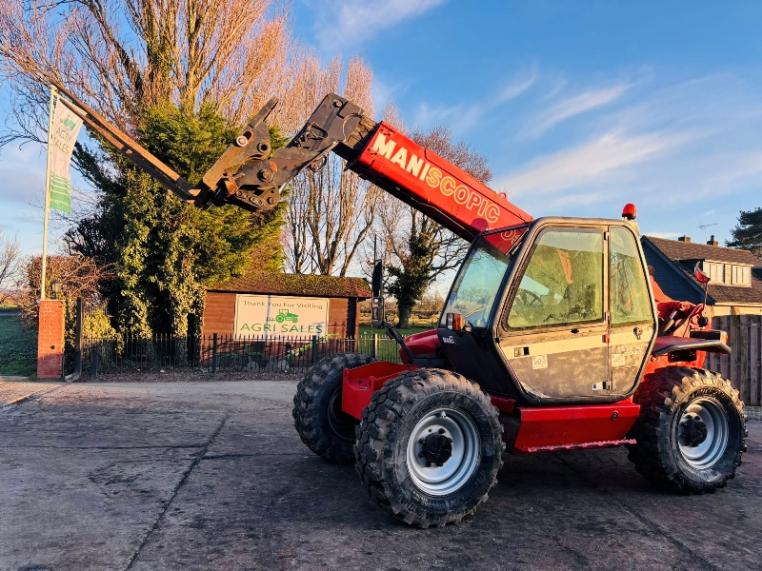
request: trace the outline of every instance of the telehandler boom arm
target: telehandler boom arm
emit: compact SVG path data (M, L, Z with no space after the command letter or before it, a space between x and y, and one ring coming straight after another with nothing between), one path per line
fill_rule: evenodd
M59 98L60 102L82 119L92 133L101 137L118 151L133 162L137 166L149 174L180 198L191 203L199 193L185 179L143 147L128 135L66 89L60 85L56 88L67 97Z
M333 151L346 160L349 169L432 218L461 237L469 241L485 230L522 224L531 221L531 216L467 173L411 140L388 123L374 121L355 104L335 94L330 94L324 98L298 133L285 147L272 151L266 120L278 103L273 98L257 113L241 134L209 170L196 188L121 130L65 89L61 89L68 99L61 100L85 122L87 126L182 199L199 205L232 203L251 211L260 212L274 209L279 202L281 189L305 167L318 168L329 152Z

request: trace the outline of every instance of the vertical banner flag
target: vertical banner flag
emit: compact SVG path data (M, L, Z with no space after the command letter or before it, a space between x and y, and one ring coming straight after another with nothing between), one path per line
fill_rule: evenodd
M51 208L66 213L71 213L71 183L69 173L70 162L75 142L83 121L67 107L59 101L59 96L54 91L49 131L49 163L48 181L49 203Z

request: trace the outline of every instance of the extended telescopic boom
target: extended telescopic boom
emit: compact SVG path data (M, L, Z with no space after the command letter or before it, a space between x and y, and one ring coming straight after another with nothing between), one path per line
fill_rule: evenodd
M232 203L251 211L262 212L275 208L280 200L281 189L307 166L318 167L329 152L333 151L346 160L349 169L432 218L459 236L470 241L480 233L487 230L524 224L532 220L531 216L464 171L416 143L385 122L377 122L366 116L361 108L338 95L330 94L325 97L296 136L283 148L272 151L266 120L276 106L276 100L272 99L258 112L243 132L207 172L197 189L131 138L65 89L59 89L69 98L61 101L84 120L87 126L182 199L199 205Z

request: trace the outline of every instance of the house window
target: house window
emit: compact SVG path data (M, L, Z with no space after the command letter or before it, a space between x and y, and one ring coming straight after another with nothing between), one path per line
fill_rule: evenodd
M751 287L751 267L732 264L704 261L702 265L703 270L709 277L712 283L719 285L727 285L739 287Z
M707 274L711 281L716 284L720 284L724 283L724 264L721 264L713 262L706 262L706 260L703 264L703 271Z

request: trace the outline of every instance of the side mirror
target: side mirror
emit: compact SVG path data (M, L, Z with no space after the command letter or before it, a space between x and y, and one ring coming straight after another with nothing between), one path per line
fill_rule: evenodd
M459 331L463 329L464 320L462 314L458 313L446 313L446 324L447 328L455 331Z

